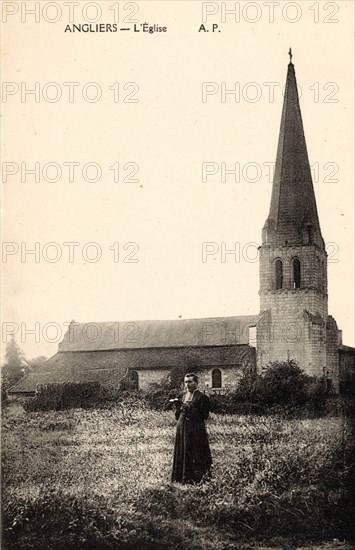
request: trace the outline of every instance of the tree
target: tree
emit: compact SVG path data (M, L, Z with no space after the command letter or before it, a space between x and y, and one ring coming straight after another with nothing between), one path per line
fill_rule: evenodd
M254 404L262 408L260 409L266 411L271 407L281 407L295 410L306 406L315 413L321 413L325 406L328 393L323 379L316 378L309 376L292 360L285 362L272 362L265 370L263 374L259 374L252 372L245 372L234 394L234 398L237 402Z
M5 363L2 368L2 383L4 388L6 389L10 387L16 383L23 377L26 372L26 363L23 351L19 347L16 341L14 336L12 334L11 340L7 343L6 348L5 359Z
M302 369L292 360L285 362L274 362L269 365L264 375L258 379L255 388L263 404L270 406L277 405L302 406L307 400L307 387L310 381L310 377L306 375Z

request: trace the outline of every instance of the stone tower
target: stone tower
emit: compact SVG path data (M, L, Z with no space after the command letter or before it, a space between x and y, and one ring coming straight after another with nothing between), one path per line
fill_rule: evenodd
M326 378L338 388L338 332L335 320L328 315L327 280L327 255L320 227L300 108L294 65L291 58L288 68L269 215L263 228L260 252L260 320L257 325L257 359L259 372L271 362L294 359L307 374Z

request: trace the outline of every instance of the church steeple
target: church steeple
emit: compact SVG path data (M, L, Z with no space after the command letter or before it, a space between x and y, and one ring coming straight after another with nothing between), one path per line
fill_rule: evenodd
M321 234L312 179L299 102L295 70L292 60L292 53L290 48L290 61L288 68L276 161L270 209L269 215L263 229L263 244L292 245L300 245L315 244L324 249L324 242Z
M291 49L288 69L269 216L263 228L263 241L259 249L260 285L260 318L256 327L257 363L260 372L272 362L293 359L307 374L332 380L334 387L338 387L338 375L337 324L328 313L327 278L327 255L320 228L299 102L295 72Z

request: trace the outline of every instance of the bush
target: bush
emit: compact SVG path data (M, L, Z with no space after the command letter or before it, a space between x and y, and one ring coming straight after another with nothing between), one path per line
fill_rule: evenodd
M73 408L90 408L99 405L110 400L113 396L97 382L87 382L83 383L74 383L50 384L40 387L36 396L24 404L25 410L30 411L38 411L61 410Z
M255 390L258 401L263 405L267 407L277 406L298 407L303 406L307 400L307 386L309 382L309 378L293 360L288 362L275 362L270 364L263 376L259 376L256 381Z
M145 399L147 404L150 409L155 410L168 410L171 406L170 399L176 398L179 391L173 388L166 388L166 386L161 384L152 384L150 389L145 393Z
M221 395L211 395L211 402L212 412L227 414L278 414L284 416L321 416L330 412L334 413L343 411L340 403L329 405L329 400L332 395L325 385L324 380L306 375L294 361L279 363L275 362L270 365L263 375L252 373L244 373L237 388L232 392Z

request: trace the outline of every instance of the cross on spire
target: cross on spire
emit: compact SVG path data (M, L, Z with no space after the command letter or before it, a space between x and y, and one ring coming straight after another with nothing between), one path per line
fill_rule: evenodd
M290 57L290 63L292 63L292 59L293 55L292 54L292 50L290 46L289 51L288 53Z

